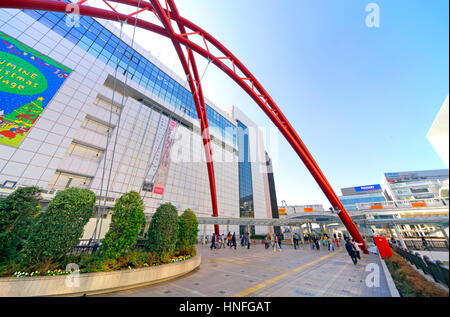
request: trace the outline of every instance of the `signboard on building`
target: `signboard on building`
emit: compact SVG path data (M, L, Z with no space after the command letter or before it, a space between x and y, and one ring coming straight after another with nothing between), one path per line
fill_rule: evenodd
M381 185L377 184L373 185L360 186L354 187L355 191L358 192L363 192L377 190L381 190Z
M18 147L22 141L26 136L55 94L70 74L72 70L0 31L0 144Z

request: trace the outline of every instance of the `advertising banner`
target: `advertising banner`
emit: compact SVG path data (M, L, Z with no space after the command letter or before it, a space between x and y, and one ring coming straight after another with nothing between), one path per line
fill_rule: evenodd
M150 156L150 165L146 176L144 180L143 189L144 191L153 192L154 179L157 172L158 167L160 164L161 155L163 150L163 142L165 138L167 129L168 131L169 118L163 115L161 115L156 132L152 147L152 150Z
M167 177L170 161L170 152L174 142L175 138L174 138L177 126L175 121L170 121L164 144L161 157L160 164L157 171L154 184L154 188L153 192L156 194L163 194Z
M70 74L72 70L33 49L0 31L0 144L18 147L27 134L58 90Z

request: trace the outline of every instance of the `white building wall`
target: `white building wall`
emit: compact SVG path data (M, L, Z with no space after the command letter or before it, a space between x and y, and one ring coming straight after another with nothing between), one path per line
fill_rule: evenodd
M105 80L111 75L143 94L149 99L190 122L195 129L199 130L198 120L190 118L165 101L121 74L116 74L115 70L21 11L0 9L0 30L72 69L73 71L47 106L24 140L17 148L0 145L0 184L7 180L18 182L18 186L36 185L48 189L54 185L55 175L61 172L84 176L91 179L88 187L98 195L104 196L109 176L110 180L108 196L117 199L123 193L131 190L140 191L146 173L150 164L149 159L159 119L160 114L132 98L127 98L105 86ZM183 126L178 126L178 133L191 141L180 146L192 154L192 159L187 161L174 161L170 163L165 191L163 195L142 192L147 212L151 214L163 202L173 202L181 211L190 207L200 216L210 216L212 212L210 191L202 140L199 134ZM239 183L237 150L226 149L214 142L212 146L218 203L219 215L225 217L239 217ZM259 144L251 153L255 218L266 218L271 214L267 188L265 167L264 142L258 142L256 135L251 135L251 144ZM72 144L81 144L99 150L102 155L97 159L84 159L68 152ZM148 52L136 43L132 47L184 86L185 82ZM88 119L111 127L113 133L108 143L107 135L82 126ZM119 112L110 112L112 100L123 107L119 128L118 126ZM100 22L116 35L120 36L120 31L110 22ZM257 127L238 109L239 117L248 127ZM239 232L238 226L222 226L221 231ZM210 100L206 100L209 105L226 118L226 113L216 107ZM123 40L131 44L130 37L122 36ZM207 233L213 232L213 226L207 226ZM114 163L111 169L111 162L115 145ZM106 155L106 168L104 169L104 155ZM116 141L117 126L119 136ZM264 227L260 233L267 232ZM112 206L113 200L106 205Z

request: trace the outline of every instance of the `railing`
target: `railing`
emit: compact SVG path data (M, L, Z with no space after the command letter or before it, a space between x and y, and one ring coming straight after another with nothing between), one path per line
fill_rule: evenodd
M438 260L434 261L430 259L426 256L421 256L417 252L413 254L411 251L405 250L397 246L390 244L393 249L401 256L411 263L411 264L415 265L417 269L421 269L426 275L431 275L433 279L436 283L440 283L449 287L449 267L444 265L443 263Z
M369 210L371 211L381 209L397 209L402 208L435 207L443 207L449 205L448 198L435 198L433 199L409 200L402 200L381 202L365 203L357 203L355 207L359 210Z
M449 249L449 246L446 239L426 239L426 240L425 244L422 240L418 239L403 239L406 245L409 249L419 250L436 251L442 251L442 249Z
M89 239L81 239L78 245L72 249L69 253L70 255L91 254L96 253L100 250L101 242L97 240ZM137 239L135 246L134 245L133 250L143 250L145 247L146 239Z

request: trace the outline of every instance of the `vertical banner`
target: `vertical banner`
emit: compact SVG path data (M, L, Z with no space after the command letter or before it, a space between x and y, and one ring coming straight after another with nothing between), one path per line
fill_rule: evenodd
M155 179L154 186L154 193L163 195L170 162L170 152L174 142L175 138L174 138L176 131L177 126L175 121L171 121L169 125L165 140L160 163Z
M144 180L143 189L144 191L148 191L153 192L153 181L160 163L161 155L163 148L163 143L168 127L169 122L169 118L161 114L155 136L153 143L152 148L150 155L150 161L149 159L150 165L148 171Z
M72 70L33 49L0 31L0 144L18 147L27 134L58 90L72 71Z

